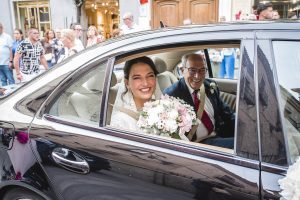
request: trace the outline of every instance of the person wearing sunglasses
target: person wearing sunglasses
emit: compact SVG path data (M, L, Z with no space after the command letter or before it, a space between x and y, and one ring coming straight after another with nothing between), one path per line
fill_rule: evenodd
M233 149L234 145L234 140L233 138L234 134L235 116L233 112L221 99L219 90L215 82L206 79L207 70L204 58L201 54L186 54L182 58L182 68L183 76L180 80L164 90L162 93L182 99L188 104L192 106L197 115L198 121L198 125L193 130L186 134L190 141L203 143Z
M83 31L82 28L81 24L77 23L75 23L71 25L71 30L72 28L74 32L76 37L75 38L75 45L77 50L79 51L84 50L84 48L83 44L81 40L82 32Z

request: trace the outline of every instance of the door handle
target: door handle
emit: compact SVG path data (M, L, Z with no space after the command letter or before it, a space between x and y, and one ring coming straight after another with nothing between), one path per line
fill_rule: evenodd
M90 168L88 163L83 156L80 155L68 149L59 147L54 149L53 150L51 155L54 161L60 166L70 171L83 174L86 174L90 172Z

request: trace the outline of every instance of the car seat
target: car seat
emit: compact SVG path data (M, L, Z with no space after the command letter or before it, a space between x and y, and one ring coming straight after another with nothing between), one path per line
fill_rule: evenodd
M169 71L167 71L167 66L165 61L158 57L152 57L152 59L159 73L157 76L158 83L160 87L161 91L165 91L163 90L169 87L174 83L178 81L178 80L174 74Z

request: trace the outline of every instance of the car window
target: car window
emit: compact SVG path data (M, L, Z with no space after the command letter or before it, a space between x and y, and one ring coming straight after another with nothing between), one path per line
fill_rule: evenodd
M296 157L300 155L300 81L300 41L274 41L273 44L274 54L276 65L278 79L280 90L280 97L281 110L284 122L284 127L285 133L287 140L289 151L290 158L292 163L295 161Z
M123 69L126 65L125 63L136 57L132 55L127 58L117 59L114 67L112 80L110 87L108 102L107 117L106 124L111 127L141 133L145 132L137 126L144 126L136 123L139 121L139 110L136 109L135 102L133 102L131 96L133 92L127 88L132 86L125 86ZM199 48L195 47L181 49L161 50L161 54L156 51L155 53L148 52L143 54L152 60L158 72L156 79L156 87L152 94L152 101L157 100L161 98L167 88L171 87L173 84L178 82L178 76L174 73L174 69L178 67L178 63L181 63L182 56L193 53L204 56L204 52L208 49L199 46ZM230 83L235 90L234 91L228 90L224 90L220 96L218 95L226 105L225 107L230 111L226 117L229 117L229 113L234 113L236 109L236 91L238 80L234 82ZM233 141L234 128L234 119L230 118L230 127L223 128L220 134L223 135L224 139L230 142ZM205 130L201 132L200 128L196 135L193 139L190 135L188 141L198 141L207 139L205 136ZM151 130L148 134L169 138L159 134L155 135ZM226 83L219 88L228 88L229 83ZM214 90L211 85L210 93L214 94ZM213 84L217 88L220 84L216 82ZM208 78L208 71L203 75ZM184 102L188 105L192 105L191 101L188 103ZM210 118L214 118L211 111ZM208 67L204 61L205 68ZM141 57L140 53L136 58ZM194 107L191 107L191 108L194 113ZM195 142L196 145L202 142ZM186 69L179 68L181 71ZM122 119L127 119L126 122ZM222 44L221 47L226 46ZM220 117L216 120L222 119ZM183 100L187 101L189 100L185 99ZM203 135L199 134L203 132ZM177 138L172 136L170 137Z
M49 114L60 117L68 119L90 123L95 124L99 124L100 105L101 101L104 81L105 70L106 64L102 64L85 74L79 76L79 78L68 87L63 90L63 91L55 101L49 111Z
M238 48L209 48L208 51L211 65L213 77L215 78L230 79L237 79L239 70L240 60L240 49Z

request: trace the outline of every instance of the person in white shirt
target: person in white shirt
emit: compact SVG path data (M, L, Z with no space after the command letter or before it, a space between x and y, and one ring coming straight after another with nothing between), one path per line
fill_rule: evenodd
M144 30L134 22L134 18L132 13L128 12L123 15L123 20L124 24L121 27L121 34L127 34L135 32L136 32Z
M10 35L6 34L3 30L4 29L2 23L0 23L0 79L2 86L6 86L8 84L14 84L15 82L12 71L12 53L13 41Z
M79 24L77 23L72 25L72 29L74 30L75 36L75 45L77 50L80 51L84 49L84 47L82 41L80 39L82 35L82 26Z

